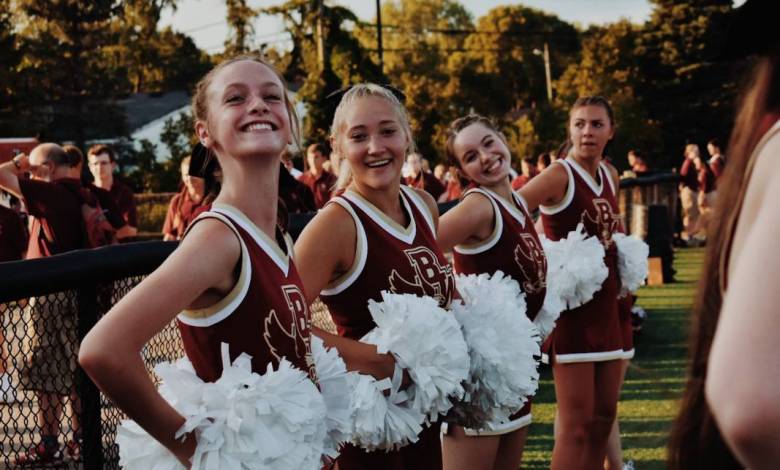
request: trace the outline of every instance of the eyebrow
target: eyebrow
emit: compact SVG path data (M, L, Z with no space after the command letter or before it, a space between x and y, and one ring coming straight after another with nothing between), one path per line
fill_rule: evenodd
M225 86L225 90L228 90L232 88L250 88L247 84L243 82L231 82ZM273 88L282 89L281 85L273 81L267 81L260 84L260 88Z
M483 143L489 138L492 138L492 135L489 133L482 138L480 142Z

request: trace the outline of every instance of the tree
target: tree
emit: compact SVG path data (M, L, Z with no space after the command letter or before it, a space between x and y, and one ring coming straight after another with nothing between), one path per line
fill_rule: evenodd
M391 83L402 90L406 96L405 106L409 112L416 143L422 154L433 162L441 160L448 123L469 108L462 98L459 68L466 35L464 31L472 30L473 26L470 15L461 4L451 0L402 0L383 3L382 7L384 56L385 71ZM373 27L359 30L361 41L364 47L374 49L376 42L376 33Z
M356 81L384 81L378 67L370 60L358 41L347 28L348 24L356 24L358 20L351 10L338 6L327 6L320 0L290 0L280 6L263 9L264 13L281 16L293 42L293 48L284 62L284 74L288 82L300 84L298 98L306 103L307 113L303 129L304 140L312 142L325 140L332 120L326 98L331 92Z
M669 0L653 0L654 10L640 37L636 53L640 60L640 79L637 83L637 92L649 114L650 119L659 123L664 139L660 144L661 164L678 165L683 146L688 142L702 143L713 137L725 137L732 124L731 120L735 91L734 69L732 64L721 59L720 54L728 20L732 13L731 0L700 0L681 2Z
M641 79L636 51L639 37L643 29L625 20L605 26L594 26L584 33L581 59L569 65L556 83L557 96L555 103L565 117L570 106L580 96L602 95L609 99L614 110L617 127L617 133L609 148L614 164L624 168L625 156L631 148L642 149L649 163L656 165L659 158L657 153L662 141L657 123L650 119L640 99L636 96L635 86Z
M256 15L256 11L249 7L246 0L226 0L227 11L228 37L225 42L225 55L230 56L247 53L250 49L249 44L253 38L254 32L252 21Z
M14 136L24 132L24 107L20 105L18 90L19 83L17 69L23 57L18 40L12 26L13 22L13 16L7 1L0 1L0 135Z
M109 98L114 85L99 52L110 40L107 26L110 18L119 11L120 5L116 0L97 0L89 2L73 2L69 0L18 0L18 8L26 17L20 32L25 49L25 57L18 69L23 80L21 94L25 95L35 118L34 124L44 139L73 140L82 148L87 135L99 134L118 135L124 131L124 120Z

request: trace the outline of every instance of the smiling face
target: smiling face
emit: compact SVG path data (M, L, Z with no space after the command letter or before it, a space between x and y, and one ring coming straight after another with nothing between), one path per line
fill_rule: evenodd
M199 120L195 125L199 137L206 147L212 150L219 156L230 156L237 159L249 158L261 155L278 157L291 139L290 120L285 99L285 91L282 83L274 71L266 65L252 60L242 60L228 65L217 72L208 87L206 99L208 112L206 121Z
M573 153L577 158L589 159L601 157L605 146L615 133L608 112L603 106L595 105L585 105L573 109L570 116L569 125L569 131L573 147Z
M400 184L400 177L405 155L411 141L404 129L392 104L382 97L376 96L365 96L355 100L343 110L343 122L334 140L337 151L347 161L351 168L354 182L358 187L363 186L376 190L388 188Z
M472 181L482 186L492 186L505 182L509 173L511 156L509 151L503 139L495 132L478 121L464 128L457 134L452 142L452 150L459 164L461 173Z

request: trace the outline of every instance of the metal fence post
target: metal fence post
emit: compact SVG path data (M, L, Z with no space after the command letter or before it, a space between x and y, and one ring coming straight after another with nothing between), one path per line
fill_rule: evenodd
M100 392L81 367L77 367L77 391L81 404L81 414L80 419L83 439L82 448L83 470L102 470L104 464ZM95 284L91 283L80 286L78 290L78 330L80 343L97 321L98 317L98 289Z

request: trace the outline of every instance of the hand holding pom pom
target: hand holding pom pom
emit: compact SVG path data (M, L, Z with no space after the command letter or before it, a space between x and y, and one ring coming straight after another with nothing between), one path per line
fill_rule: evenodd
M441 309L433 298L383 292L381 303L369 301L369 309L377 326L360 341L376 345L379 353L392 352L400 366L407 370L413 383L405 392L408 396L408 402L404 404L423 413L434 422L440 415L445 415L452 406L452 399L462 398L464 391L462 383L468 378L469 362L467 347L459 326L453 315Z
M192 460L192 469L206 466L210 468L319 469L325 437L325 405L322 397L307 375L283 359L275 372L269 363L266 373L261 376L251 371L251 358L244 353L231 364L227 350L227 345L223 344L223 375L214 383L205 383L198 378L184 360L178 362L176 366L161 363L155 370L162 380L161 393L186 419L176 438L193 431L199 440ZM120 448L121 465L128 469L168 468L169 459L176 460L170 452L163 453L155 445L156 441L131 421L125 421L119 426L117 442ZM148 465L150 456L154 456L159 466Z
M603 246L596 237L589 237L584 231L583 225L579 224L576 230L569 233L567 237L555 242L542 237L542 244L547 258L548 270L547 275L548 295L557 292L562 302L571 310L591 300L596 292L600 290L609 273L604 261L605 251Z
M618 252L618 266L621 282L621 288L620 297L635 292L648 276L648 266L649 246L643 241L638 238L620 233L612 236L617 246Z
M492 276L486 274L457 277L456 284L464 302L453 304L453 312L461 326L468 345L471 358L467 394L464 400L468 405L459 407L454 415L466 421L458 424L479 429L486 424L485 419L496 422L506 418L521 407L537 391L539 375L537 367L540 354L538 330L527 317L525 298L517 282L499 271Z

